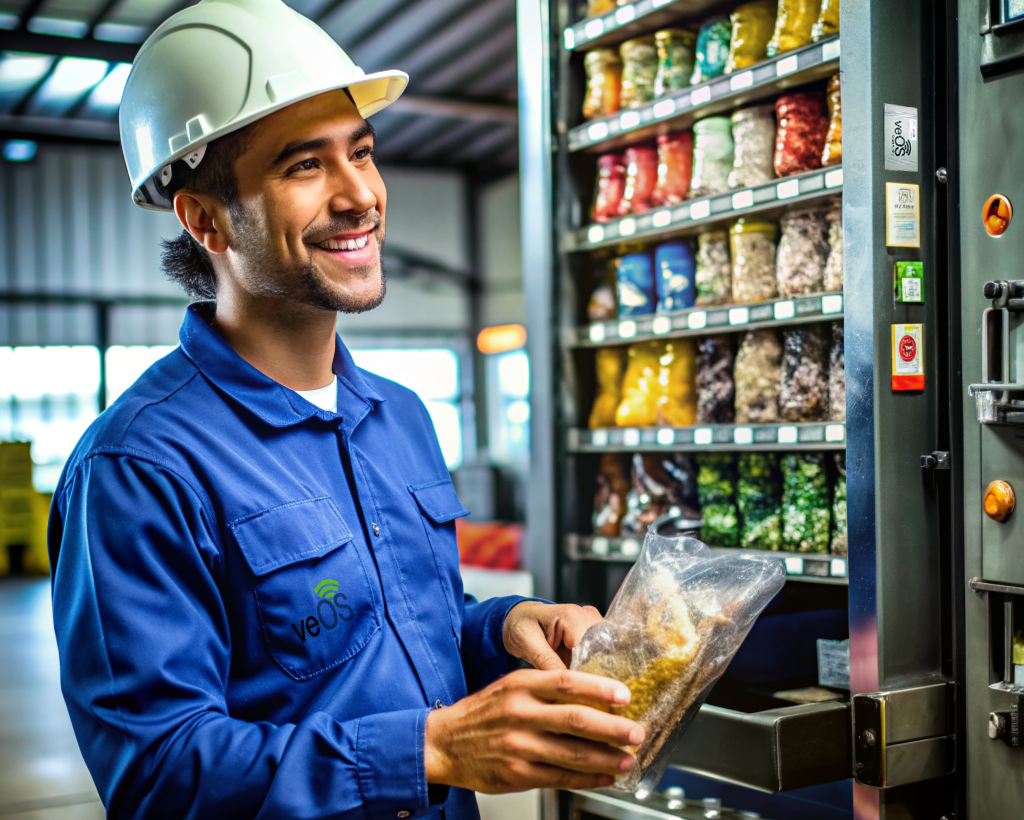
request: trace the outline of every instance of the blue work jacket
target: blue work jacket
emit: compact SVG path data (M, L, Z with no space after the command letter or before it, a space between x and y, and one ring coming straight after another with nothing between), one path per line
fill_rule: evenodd
M474 794L426 784L423 739L428 710L449 705L515 667L500 638L505 615L522 597L477 601L463 594L453 520L467 514L452 485L428 415L415 393L358 368L339 338L333 366L339 380L337 413L323 411L251 367L209 326L210 306L188 308L177 349L153 366L90 427L67 464L55 494L49 529L53 608L64 695L80 747L111 818L275 818L478 818Z

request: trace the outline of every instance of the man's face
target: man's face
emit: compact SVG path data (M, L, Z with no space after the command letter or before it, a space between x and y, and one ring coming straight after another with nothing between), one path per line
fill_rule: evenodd
M376 307L384 298L385 280L381 257L385 231L386 188L373 160L374 133L344 91L330 92L290 106L259 121L246 150L235 163L240 207L232 210L230 252L238 286L253 295L272 296L326 310L359 313Z

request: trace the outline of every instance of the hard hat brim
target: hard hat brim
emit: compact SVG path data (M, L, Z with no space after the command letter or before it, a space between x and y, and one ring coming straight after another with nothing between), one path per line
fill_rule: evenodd
M347 89L360 115L365 119L386 108L400 97L408 85L409 77L405 72L398 70L384 70L363 75L357 79L324 86L288 97L232 122L206 136L201 143L190 144L175 152L157 168L152 169L144 181L133 190L134 203L147 210L164 211L173 210L173 201L159 181L159 173L161 169L193 153L199 147L243 128L278 111L305 100L335 91Z

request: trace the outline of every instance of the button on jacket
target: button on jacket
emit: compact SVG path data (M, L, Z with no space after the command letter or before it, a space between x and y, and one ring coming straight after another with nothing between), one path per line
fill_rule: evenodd
M467 514L451 483L428 414L411 391L358 369L339 338L333 368L339 379L337 413L324 412L247 364L207 323L208 305L187 310L178 348L155 365L91 426L68 462L56 493L49 532L54 614L64 694L81 749L111 818L403 818L446 815L451 820L479 817L472 792L427 786L423 758L425 722L430 707L449 705L515 667L500 638L504 617L523 598L509 597L478 603L462 592L453 520Z

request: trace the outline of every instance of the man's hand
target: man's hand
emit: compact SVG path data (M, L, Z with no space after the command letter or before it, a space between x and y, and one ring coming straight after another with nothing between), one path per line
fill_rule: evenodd
M526 601L515 606L507 613L503 629L503 643L508 652L541 670L560 670L568 667L573 650L589 627L603 620L597 608L572 605L555 605L532 601Z
M638 746L644 739L644 728L631 720L608 713L610 706L628 704L631 695L625 685L612 679L580 672L521 670L509 674L488 687L450 706L430 712L426 721L425 760L427 783L456 786L490 794L513 792L534 788L588 789L610 786L615 776L630 771L635 764L635 757L612 746Z

